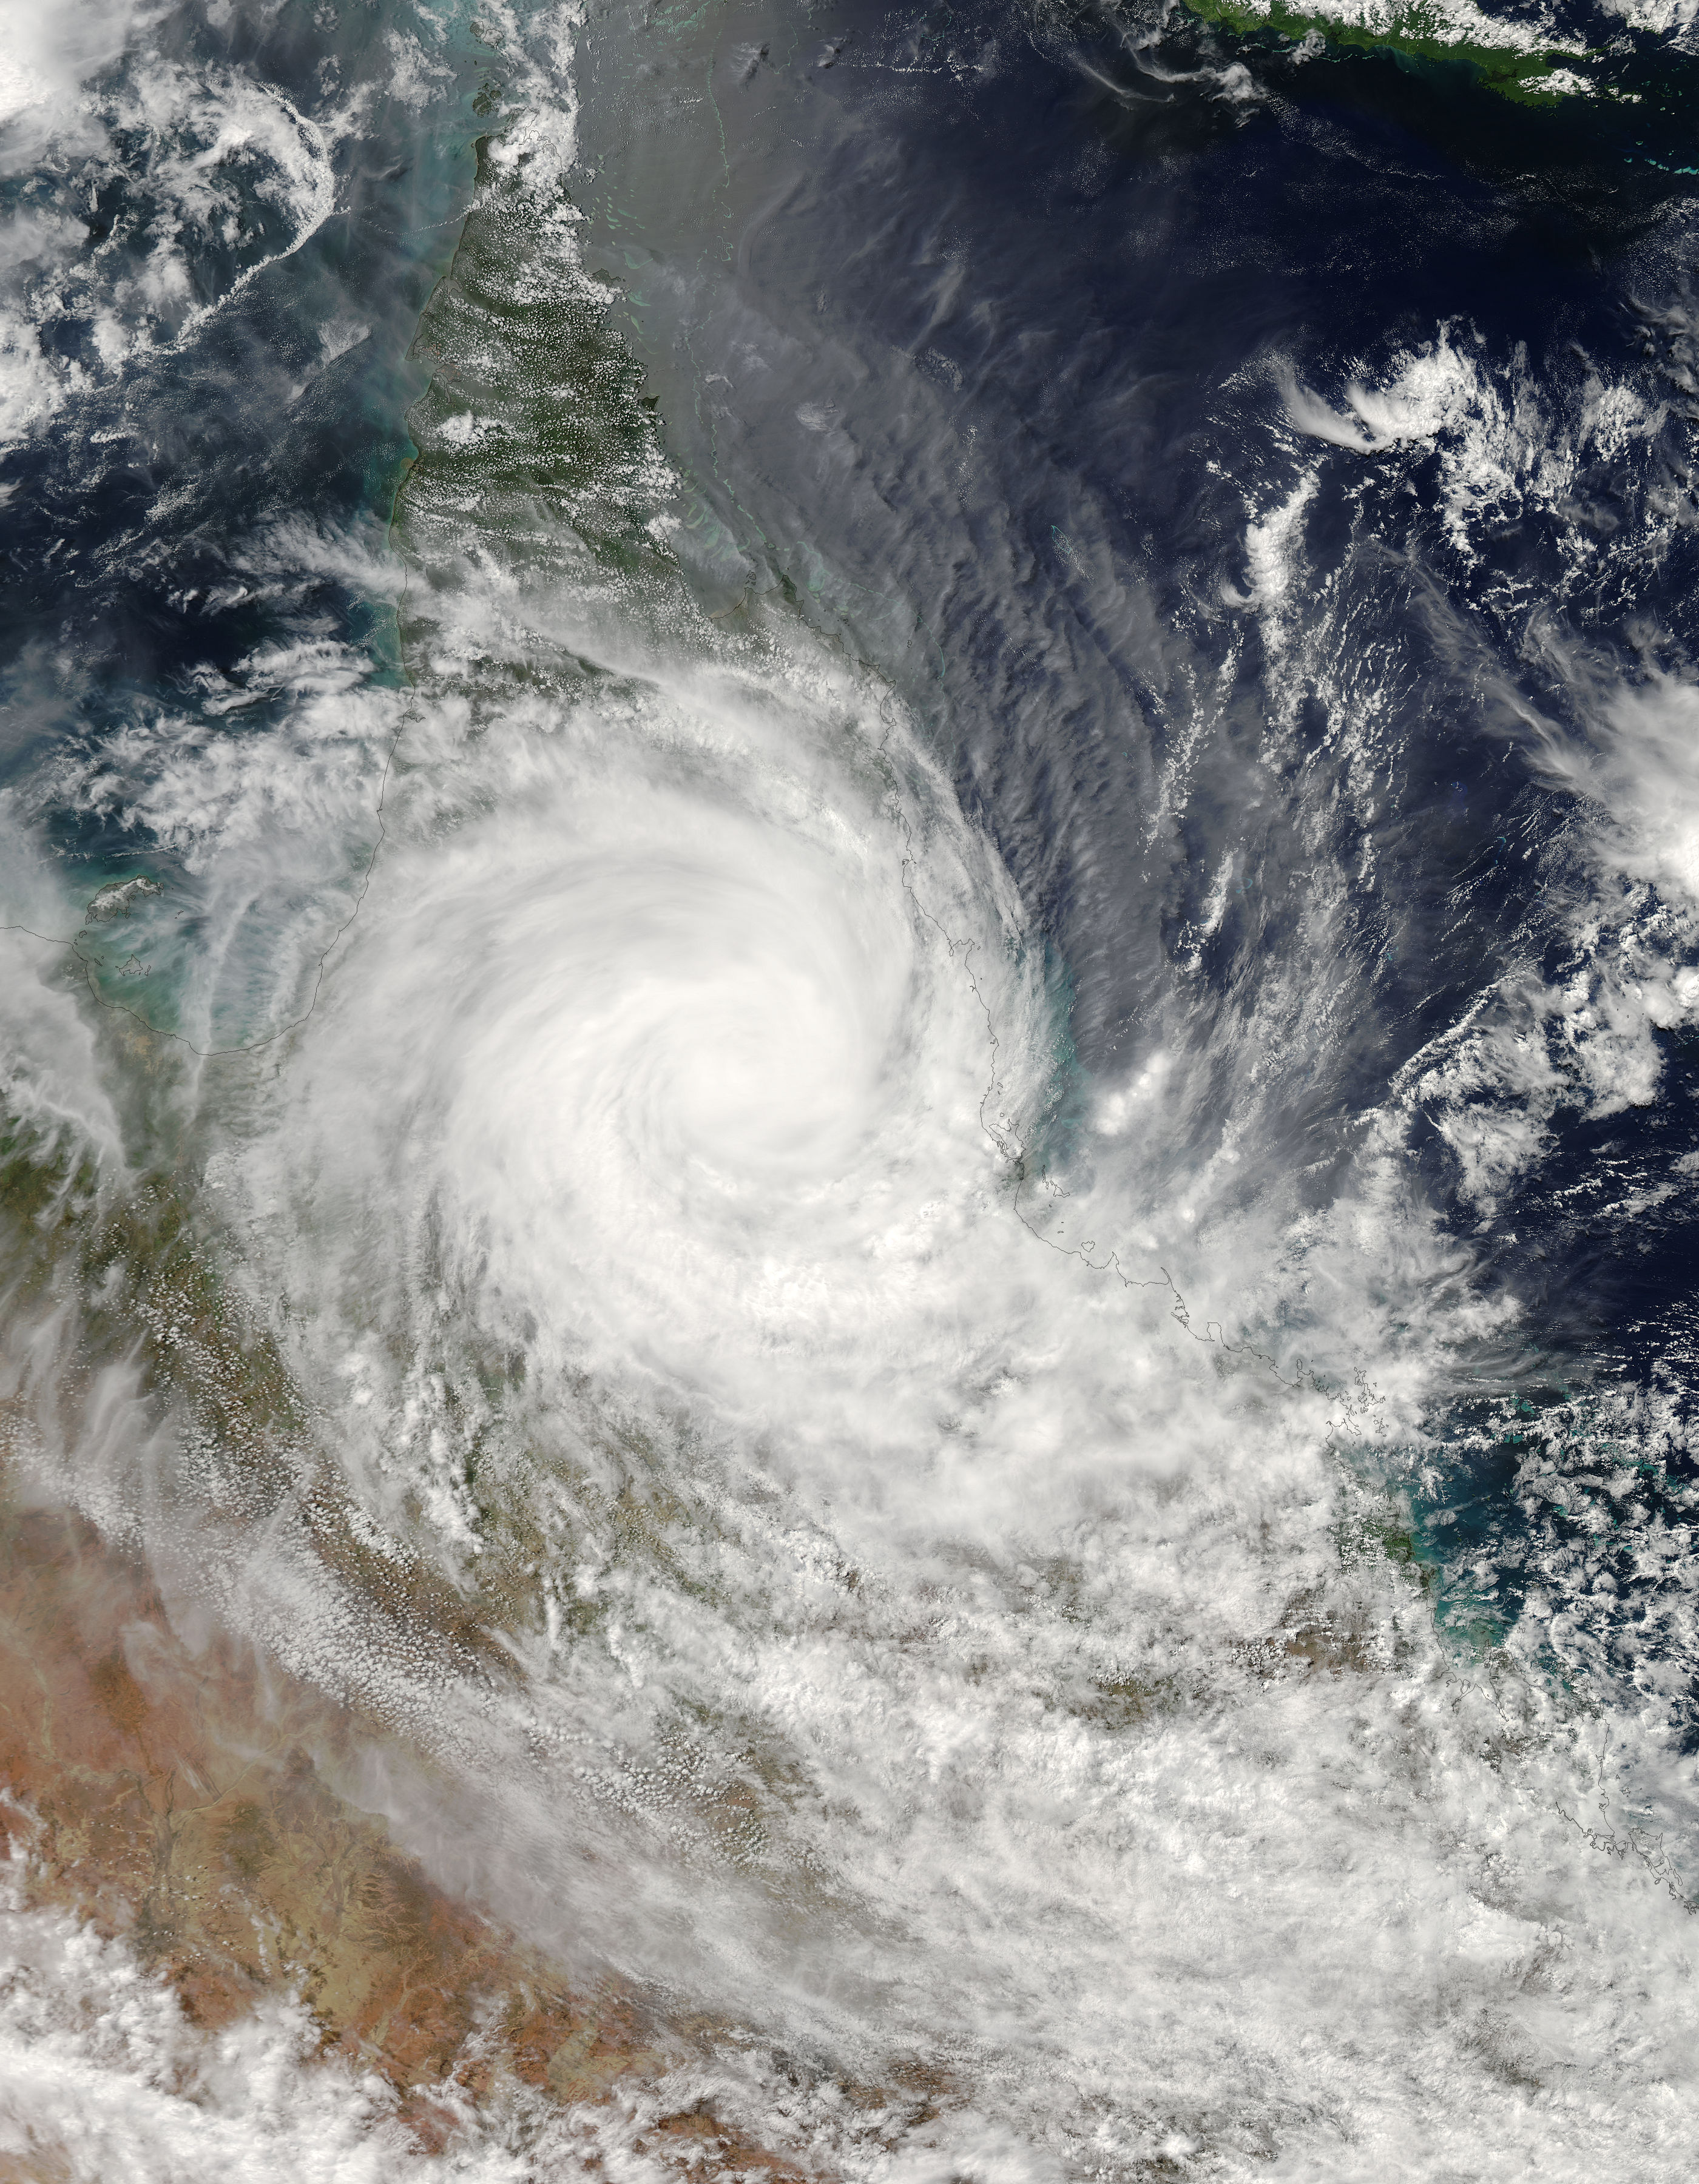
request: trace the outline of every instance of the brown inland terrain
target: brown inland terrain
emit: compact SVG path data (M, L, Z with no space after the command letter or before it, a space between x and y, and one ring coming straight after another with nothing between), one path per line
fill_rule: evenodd
M62 1513L8 1511L0 1518L0 1819L31 1904L72 1912L107 1937L123 1936L144 1968L171 1986L192 2023L215 2031L270 1996L298 1994L318 2028L320 2054L382 2075L421 2154L445 2151L462 2126L457 2109L484 2102L506 2081L563 2109L640 2099L644 2153L699 2177L733 2175L801 2181L797 2164L750 2142L699 2101L677 2114L652 2098L688 2045L612 1986L572 1992L541 1954L445 1893L392 1840L386 1822L334 1794L307 1748L359 1726L226 1639L190 1652L143 1567L112 1551L82 1520ZM0 2184L64 2174L0 2155Z

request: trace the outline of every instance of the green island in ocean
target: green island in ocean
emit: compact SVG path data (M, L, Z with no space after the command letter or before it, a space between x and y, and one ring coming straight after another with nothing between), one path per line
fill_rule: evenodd
M1286 0L1184 0L1193 15L1242 34L1267 30L1295 40L1385 53L1431 63L1462 64L1471 70L1484 86L1520 103L1548 104L1570 96L1591 93L1596 86L1573 64L1593 57L1578 43L1540 38L1531 25L1490 18L1473 6L1439 7L1421 0L1402 6L1395 0L1356 0L1358 3L1321 11L1284 4Z

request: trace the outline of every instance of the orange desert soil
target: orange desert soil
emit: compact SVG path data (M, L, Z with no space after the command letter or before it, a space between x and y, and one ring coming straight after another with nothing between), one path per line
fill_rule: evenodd
M453 2116L428 2091L448 2079L475 2102L505 2072L562 2103L601 2101L655 2079L684 2052L629 1996L571 1992L546 1959L440 1889L393 1842L386 1823L333 1793L309 1750L354 1736L358 1725L225 1638L192 1652L175 1631L146 1570L107 1547L85 1523L61 1513L6 1512L0 1529L0 1831L27 1852L31 1900L73 1911L107 1936L124 1935L143 1964L173 1986L192 2021L216 2029L271 1995L298 1992L321 2030L322 2052L383 2074L423 2150L438 2150L453 2133ZM651 2154L672 2148L695 2176L758 2170L777 2181L799 2172L699 2108L659 2121L646 2136Z

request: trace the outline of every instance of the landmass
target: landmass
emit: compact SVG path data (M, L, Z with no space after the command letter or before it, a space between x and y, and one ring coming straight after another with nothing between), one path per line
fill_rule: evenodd
M1563 98L1591 93L1596 86L1573 64L1588 58L1587 49L1576 42L1541 35L1535 25L1489 15L1464 0L1444 6L1395 0L1334 0L1334 3L1292 8L1283 0L1184 0L1193 15L1240 33L1269 30L1317 49L1323 44L1468 66L1485 88L1520 103L1555 104Z

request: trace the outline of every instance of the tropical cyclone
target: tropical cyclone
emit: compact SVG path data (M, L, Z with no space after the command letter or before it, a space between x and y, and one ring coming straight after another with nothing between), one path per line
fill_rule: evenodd
M960 299L994 360L978 392L944 353L883 336L842 350L841 385L814 385L829 343L739 452L779 348L744 288L724 315L726 369L705 306L672 346L728 411L712 413L718 515L667 459L645 377L577 242L571 36L577 19L498 24L512 111L477 149L478 191L452 270L431 300L417 460L379 556L279 525L240 570L287 640L260 642L103 736L56 749L33 806L45 843L62 809L153 846L93 897L79 969L36 956L2 992L15 1061L1 1191L9 1303L4 1349L14 1893L0 1907L9 2129L97 2173L388 2176L409 2162L484 2178L598 2164L631 2184L685 2170L1015 2184L1180 2170L1223 2176L1675 2173L1691 2137L1686 1793L1650 1683L1626 1685L1609 1648L1680 1651L1689 1493L1608 1438L1620 1411L1513 1413L1555 1513L1508 1580L1544 1574L1563 1613L1454 1614L1474 1537L1449 1507L1425 1405L1516 1307L1425 1197L1397 1087L1330 1136L1344 994L1379 1066L1390 1008L1330 916L1357 883L1317 822L1287 876L1296 909L1267 913L1235 960L1231 905L1279 876L1234 804L1237 746L1200 730L1208 678L1175 674L1195 785L1227 800L1221 850L1165 928L1134 883L1187 794L1180 758L1094 872L1076 855L1089 937L1149 968L1147 1011L1086 1063L1072 1046L1072 962L1024 907L939 754L948 712L861 662L795 569L827 570L834 478L855 470L874 546L955 520L986 384L1018 387L1031 299L996 295L1018 252L917 244L927 339ZM1449 337L1344 369L1342 393L1306 355L1239 373L1254 428L1228 434L1225 396L1185 444L1249 446L1200 607L1243 647L1253 799L1365 812L1366 869L1388 841L1366 724L1382 686L1339 700L1312 666L1381 671L1387 625L1334 620L1351 604L1318 516L1331 490L1371 529L1384 495L1439 494L1434 536L1472 569L1486 527L1549 499L1653 429L1653 415L1602 381L1562 463L1524 384ZM1061 415L1043 437L1061 449L1048 510L1019 521L990 471L989 519L946 536L937 590L995 626L1012 679L983 686L1032 736L978 809L1062 836L1074 766L1095 811L1143 718L1078 678L1091 566ZM1668 916L1631 957L1591 907L1616 873L1687 883L1680 811L1668 816L1691 712L1679 685L1615 714L1596 762L1552 737L1545 763L1590 785L1638 844L1574 864L1569 899L1616 964L1597 1009L1539 1002L1614 1118L1695 996ZM1563 1087L1510 1115L1491 1163L1476 1106L1526 1089L1529 1011L1476 1010L1424 1052L1413 1086L1431 1129L1477 1148L1477 1204L1534 1159ZM706 20L643 24L644 66L734 196L715 84L728 100L777 72ZM880 478L855 387L941 426L951 491L905 499L911 448ZM775 281L769 231L723 267L710 251L630 260L651 298ZM406 688L328 622L325 571L394 603ZM790 568L762 534L765 479L797 427L806 532ZM848 129L846 191L886 190L883 86ZM1117 404L1149 297L1100 346ZM339 308L315 337L327 356L357 322ZM1614 1594L1658 1586L1655 1628Z

